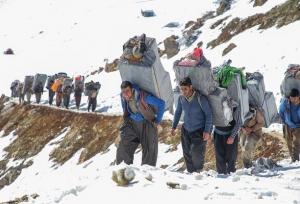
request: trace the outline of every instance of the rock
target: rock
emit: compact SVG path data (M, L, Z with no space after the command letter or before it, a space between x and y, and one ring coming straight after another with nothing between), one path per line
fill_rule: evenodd
M174 28L179 27L180 24L177 22L171 22L166 25L163 27Z
M179 43L177 41L178 37L177 37L173 35L169 37L164 40L165 53L167 54L167 58L169 59L178 54L179 50L180 52Z
M266 29L278 25L275 27L279 28L285 25L287 25L293 22L300 20L300 15L299 8L300 10L300 5L297 1L293 1L289 0L284 3L274 7L266 13L261 13L255 14L244 19L234 18L222 29L222 33L214 40L213 40L207 44L207 48L210 47L214 48L219 45L223 43L227 42L235 36L247 30L256 26L259 26L258 29Z
M188 188L186 184L181 184L180 187L181 190L187 190L187 188Z
M190 27L196 23L195 21L189 21L185 24L185 28L189 28Z
M227 48L224 49L222 55L223 56L224 56L230 52L232 50L237 47L236 44L232 43L230 43Z
M4 54L7 55L14 55L14 51L10 48L8 48L5 52L4 50Z
M145 11L141 10L141 13L143 17L154 17L155 16L155 12L152 10L143 10Z
M221 19L217 21L209 27L211 28L209 29L214 29L220 25L231 16L226 16L226 17Z
M255 6L260 6L264 5L267 1L268 0L255 0L254 3L254 5L252 6L257 7Z
M203 41L199 41L201 42L197 43L197 47L202 47L203 45Z
M202 180L204 178L203 175L199 174L197 174L196 176L195 174L195 179L198 180Z
M160 168L165 169L170 165L161 165Z
M151 181L153 180L153 177L151 173L147 172L146 176L145 177L146 180Z
M232 182L236 182L240 181L240 177L239 176L235 176L232 178Z
M118 186L127 186L135 177L135 173L133 169L129 167L125 167L127 168L123 168L116 171L113 171L112 178L112 180L118 184Z
M217 8L216 13L217 15L221 15L230 9L231 5L231 0L222 0L220 3L219 7Z
M175 182L168 182L166 183L167 185L168 186L172 189L180 189L180 184Z
M166 54L165 50L163 50L158 47L158 52L160 57L161 57L165 54Z
M30 196L34 199L35 199L39 197L40 196L36 193L35 193Z
M135 177L135 173L134 170L130 167L126 167L124 172L124 176L126 180L127 179L130 183Z

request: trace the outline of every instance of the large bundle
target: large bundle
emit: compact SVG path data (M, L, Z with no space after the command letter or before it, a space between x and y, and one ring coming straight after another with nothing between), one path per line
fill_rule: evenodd
M247 86L249 93L249 102L250 106L257 107L262 107L263 103L264 103L265 93L265 89L264 78L262 74L258 72L253 72L255 73L247 73Z
M123 46L123 53L120 59L120 62L123 63L135 64L143 66L152 66L159 57L158 51L155 39L146 37L144 34L138 37L136 36L134 37L129 39ZM156 50L155 50L153 46L156 46Z
M94 91L97 91L98 92L101 87L101 84L99 82L95 82L91 81L92 82L85 83L84 95L85 94L87 96L91 96Z
M75 78L75 90L79 90L83 91L84 89L84 76L78 76L76 77Z
M172 113L173 109L173 105L174 101L172 87L169 73L165 71L161 63L158 52L157 45L155 39L151 38L146 38L146 46L147 48L143 58L148 62L152 61L146 65L142 61L141 63L131 64L126 61L122 60L119 62L118 67L123 82L124 81L129 81L138 85L142 89L161 99L165 101L166 105L166 109L169 109Z
M32 91L33 84L34 78L34 76L25 76L23 89L22 93L24 94Z
M52 75L54 76L48 76L48 78L46 84L46 88L49 90L50 89L52 84L55 82L56 76L57 75Z
M178 101L180 94L181 96L180 89L177 85L176 87L173 91L174 96L175 108L176 109L178 105ZM184 113L183 111L181 115L180 121L183 121Z
M290 64L285 74L285 76L282 82L281 87L281 94L286 97L288 97L290 93L291 90L295 88L299 90L300 90L300 65L294 64Z
M11 84L10 88L13 89L17 87L20 82L19 80L14 80Z
M228 124L233 120L231 104L230 99L227 93L227 90L223 88L219 88L219 86L214 92L207 96L212 109L213 117L213 123L215 126L219 126L223 127L228 126Z
M183 66L179 66L176 61L173 68L175 73L175 74L177 82L178 84L184 77L189 77L191 80L194 88L198 90L201 94L206 95L206 96L213 92L214 92L217 87L217 82L215 82L212 72L211 68L209 67L199 66L193 67Z
M67 73L63 72L60 72L56 74L57 77L55 78L67 78L67 76L68 78Z
M72 86L73 79L71 78L64 78L63 81L62 86L62 90L64 90L69 87L73 87Z
M236 102L239 103L239 104L241 108L241 114L242 122L244 123L246 120L247 119L251 117L251 115L249 111L249 97L248 90L247 88L243 89L242 86L241 78L239 74L236 74L233 80L232 80L227 88L228 95Z
M45 85L47 79L47 75L45 74L36 74L34 77L33 86L32 84L32 89L35 90L38 88L39 88L43 89ZM41 87L38 87L39 86Z
M20 83L20 81L18 80L14 80L11 84L10 88L12 92L12 97L18 97L19 96L18 89L17 91L18 86Z
M281 120L279 120L279 116L275 100L274 94L271 92L266 92L265 94L263 106L263 110L265 122L265 127L267 127L267 128L273 123L277 123Z

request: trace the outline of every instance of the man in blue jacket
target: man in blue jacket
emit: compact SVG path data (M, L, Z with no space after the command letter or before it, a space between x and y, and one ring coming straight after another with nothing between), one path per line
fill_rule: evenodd
M300 101L299 90L297 89L292 89L290 93L288 98L282 100L279 109L280 116L282 120L283 124L283 130L284 136L287 142L287 144L291 158L292 158L292 162L299 161L300 147Z
M165 108L165 103L164 101L149 94L142 90L137 86L128 81L124 81L121 85L121 99L123 111L124 122L120 129L120 133L121 139L117 151L116 159L116 163L119 164L124 161L127 164L133 164L134 153L140 143L142 147L142 165L145 164L155 166L157 161L158 147L158 137L157 126L162 120Z
M175 131L179 122L183 110L184 113L184 123L181 129L181 139L183 154L188 172L198 172L202 170L204 165L205 154L207 141L210 137L212 130L213 126L212 119L212 111L209 103L206 97L202 95L197 91L193 89L192 84L190 78L186 77L180 83L180 87L182 95L179 96L178 103L174 117L172 132L173 137L175 135Z

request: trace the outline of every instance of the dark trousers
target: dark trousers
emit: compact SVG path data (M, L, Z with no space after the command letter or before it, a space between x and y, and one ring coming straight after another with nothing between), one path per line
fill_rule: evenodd
M36 103L39 104L41 100L41 97L42 93L41 92L37 92L35 93L36 99Z
M230 136L230 134L226 135L222 135L218 134L215 131L214 136L214 144L215 148L216 162L217 172L220 174L229 174L230 172L234 172L236 171L235 164L237 159L238 143L238 136L235 137L233 144L227 144L227 140Z
M94 112L96 108L97 104L97 99L95 98L90 97L88 101L88 110L89 112L92 107L92 112Z
M52 105L53 103L53 99L55 95L55 91L54 93L50 88L49 91L49 105Z
M63 94L59 92L56 92L56 106L59 107L60 107L62 100Z
M81 95L75 95L75 98L76 108L79 109L81 102Z
M290 128L286 125L283 125L283 131L284 137L286 140L288 148L292 161L292 162L299 161L300 149L300 128Z
M182 126L181 133L181 141L183 152L183 154L188 172L192 173L193 172L198 172L202 170L203 169L205 156L206 146L207 142L203 140L203 129L199 129L199 130L193 132L189 132L183 127Z
M142 165L145 164L155 166L157 161L158 149L158 136L157 129L154 124L145 120L140 122L137 122L130 119L126 119L122 125L120 129L120 135L121 139L117 150L116 163L119 164L124 161L128 165L133 163L134 154L140 143L142 147Z
M68 109L69 108L70 98L70 94L63 94L63 101L64 107Z

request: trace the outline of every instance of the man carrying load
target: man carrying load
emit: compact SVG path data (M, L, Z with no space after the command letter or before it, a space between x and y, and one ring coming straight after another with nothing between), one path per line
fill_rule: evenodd
M179 96L178 103L174 117L172 130L171 134L174 136L179 121L183 110L184 112L184 123L181 129L181 140L184 158L186 163L187 171L191 173L198 172L202 170L204 165L205 154L207 141L210 139L212 130L213 129L212 112L211 107L206 96L200 94L198 91L193 89L191 80L188 76L179 82L182 95Z
M136 150L140 143L142 147L142 165L145 164L155 166L157 161L158 147L158 135L157 126L162 120L165 108L165 102L162 100L149 94L142 90L137 86L128 81L123 81L121 85L121 100L122 104L124 121L120 129L120 133L121 139L117 151L116 159L116 163L119 164L124 161L127 164L132 164L133 162L135 150Z

